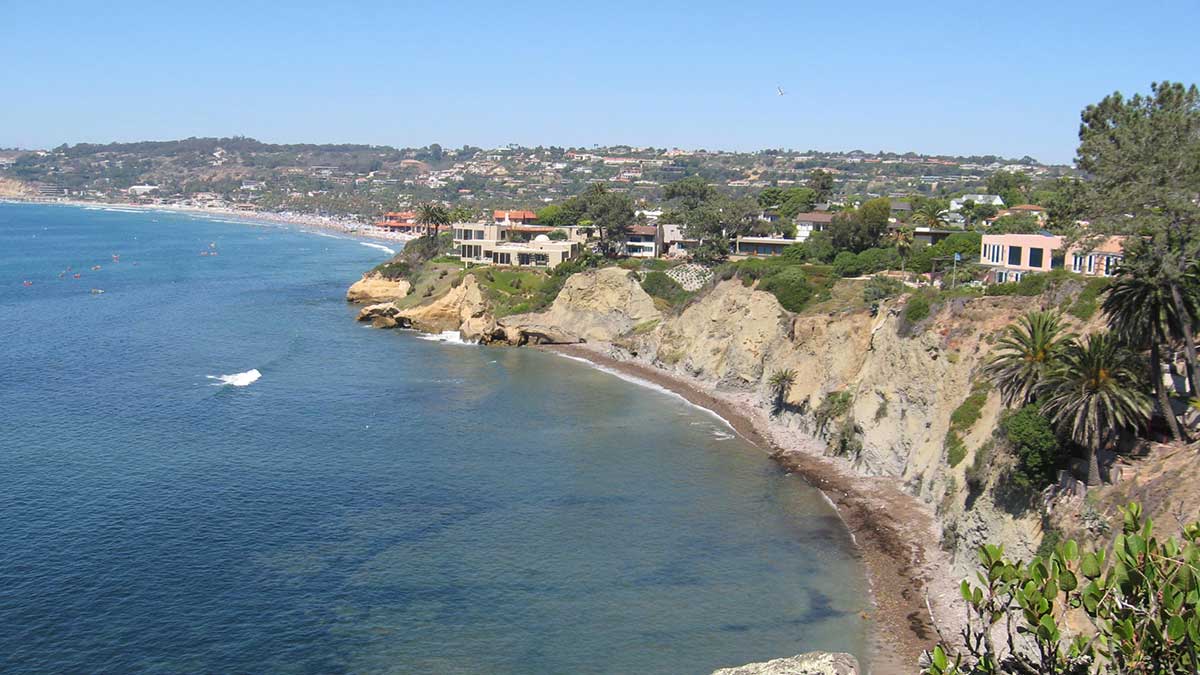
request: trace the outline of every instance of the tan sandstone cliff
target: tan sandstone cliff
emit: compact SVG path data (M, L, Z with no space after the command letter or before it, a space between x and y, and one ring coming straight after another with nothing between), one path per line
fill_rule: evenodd
M495 324L488 312L488 306L474 275L466 275L460 283L444 295L428 304L401 309L393 301L369 305L360 310L358 321L370 321L373 326L382 328L405 327L433 333L462 330L465 338L474 339L481 334L494 332Z
M498 323L505 331L505 339L512 344L524 343L530 335L553 337L552 342L608 342L628 333L638 326L662 319L662 314L631 272L617 267L611 267L572 275L566 282L551 306L545 312L515 315L503 318Z
M358 281L351 285L346 294L347 301L358 303L378 303L392 301L406 297L411 290L411 285L408 281L401 279L389 279L374 273L367 273Z

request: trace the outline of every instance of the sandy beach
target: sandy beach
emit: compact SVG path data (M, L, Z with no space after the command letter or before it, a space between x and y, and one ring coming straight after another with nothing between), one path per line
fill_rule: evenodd
M946 637L956 634L958 617L955 611L958 579L949 574L949 557L938 547L940 536L930 511L911 496L902 492L892 479L857 475L845 462L825 456L822 442L772 422L750 395L721 392L706 383L660 369L646 362L626 359L607 345L584 344L547 346L542 349L586 360L627 376L639 379L676 393L696 405L712 411L730 423L739 435L771 455L783 468L825 493L854 537L870 577L875 629L870 671L877 674L914 673L922 651L931 648L938 638L933 619Z
M12 202L70 206L91 209L128 210L132 211L181 213L201 217L235 220L249 224L267 224L296 226L378 241L405 242L412 240L413 236L386 231L352 219L285 211L281 212L249 211L218 207L204 207L163 204L142 204L72 200L20 199L7 199Z

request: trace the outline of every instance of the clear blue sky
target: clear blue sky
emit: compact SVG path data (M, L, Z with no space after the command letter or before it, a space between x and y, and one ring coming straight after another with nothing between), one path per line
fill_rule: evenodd
M1200 81L1199 0L1140 2L817 2L568 2L295 3L290 9L257 2L5 2L0 15L0 146L47 147L63 143L245 135L273 142L352 142L417 146L435 142L448 146L629 144L708 149L812 148L1024 155L1065 163L1073 157L1080 109L1113 91L1146 91L1152 80Z

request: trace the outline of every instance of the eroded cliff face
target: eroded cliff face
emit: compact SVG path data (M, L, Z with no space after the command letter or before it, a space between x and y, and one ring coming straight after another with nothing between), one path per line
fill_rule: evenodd
M405 327L433 333L456 330L486 332L493 330L495 325L489 314L489 307L474 276L466 275L460 284L450 289L447 293L427 304L402 309L392 301L365 306L358 315L358 321L370 321L373 326L382 328Z
M787 393L785 410L774 417L778 425L825 440L832 454L842 453L845 463L862 475L891 477L937 512L943 525L945 547L957 554L959 572L967 572L974 564L973 548L984 541L1003 542L1014 555L1027 555L1040 540L1040 518L1035 514L1011 515L993 505L986 489L970 495L965 474L977 450L988 441L1002 410L997 395L990 393L979 418L963 436L967 454L955 467L949 466L945 442L951 416L980 380L978 370L997 332L1030 306L1029 298L980 298L954 303L919 326L905 326L898 300L883 306L875 318L865 311L825 315L793 315L783 310L772 295L744 286L736 280L722 283L677 316L666 319L652 332L619 340L618 344L637 358L711 384L722 390L746 392L764 408L771 406L770 374L789 368L796 373L795 383ZM823 404L848 396L848 411L830 418L832 406Z
M367 273L360 280L351 285L347 292L346 298L348 302L363 303L378 303L398 300L408 295L411 290L411 285L408 281L401 279L389 279L375 273Z
M611 267L573 275L569 277L555 300L545 312L509 316L500 320L499 325L506 330L506 340L511 343L521 343L521 334L553 337L552 342L609 342L639 327L662 319L662 314L631 272L617 267Z
M613 343L624 355L700 381L721 391L741 394L764 410L772 406L769 377L788 368L798 375L786 395L786 408L771 419L786 434L819 439L851 470L861 475L892 478L907 492L929 505L939 518L944 548L955 556L956 573L966 577L975 564L974 549L983 542L1002 542L1013 556L1028 556L1041 540L1040 513L1011 514L993 503L990 488L969 490L966 472L996 427L1002 409L997 395L990 393L977 421L961 432L967 455L951 467L945 442L951 416L981 380L979 369L999 331L1038 302L1036 298L988 297L954 301L917 326L908 326L902 316L903 298L885 303L874 318L866 311L796 315L785 311L774 297L734 280L722 282L674 316L663 315L630 272L619 268L605 268L571 276L548 311L493 319L484 294L471 274L447 294L424 305L402 310L387 302L365 307L359 317L381 327L410 327L432 332L461 330L465 339L513 344L586 342Z

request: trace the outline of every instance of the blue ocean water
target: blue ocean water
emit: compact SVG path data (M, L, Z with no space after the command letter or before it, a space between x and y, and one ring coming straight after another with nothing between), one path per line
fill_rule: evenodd
M0 203L0 673L693 673L815 649L865 652L866 580L847 533L819 493L782 472L719 421L681 400L549 353L432 342L409 332L371 330L356 323L343 295L348 283L388 254L357 241L287 229L172 215ZM254 370L262 377L242 388L211 378Z

